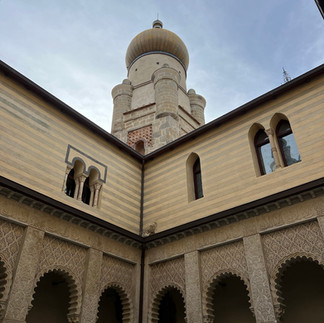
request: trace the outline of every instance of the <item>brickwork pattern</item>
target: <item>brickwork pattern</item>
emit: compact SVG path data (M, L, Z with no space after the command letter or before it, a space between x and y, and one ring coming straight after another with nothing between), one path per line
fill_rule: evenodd
M142 128L131 131L128 132L128 144L130 147L134 147L135 143L140 140L143 139L145 139L145 146L152 146L152 125L150 125L148 126L142 127Z

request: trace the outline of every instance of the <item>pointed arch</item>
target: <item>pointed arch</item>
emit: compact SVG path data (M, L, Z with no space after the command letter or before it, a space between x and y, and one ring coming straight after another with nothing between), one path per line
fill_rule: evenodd
M249 141L252 158L255 170L257 176L264 175L273 171L275 167L275 162L272 155L270 141L267 134L265 129L262 125L258 123L254 123L250 128L248 134Z
M281 167L286 167L301 161L300 153L299 152L293 131L287 116L281 113L276 113L272 118L270 124L271 128L275 130L275 143L278 148Z
M82 291L81 287L77 283L77 281L71 273L66 269L62 267L58 266L57 267L48 269L39 273L36 277L34 287L34 291L29 309L29 311L32 307L37 287L39 284L41 279L50 273L55 273L59 275L64 279L65 279L68 287L69 295L68 311L67 316L68 322L78 322L80 314L82 298Z
M164 287L159 291L156 294L153 298L153 301L150 309L149 316L149 322L155 323L159 323L159 314L161 302L163 298L169 291L173 291L178 294L181 300L183 307L183 322L187 322L186 314L186 310L184 293L180 287L175 284L171 284Z
M251 291L249 280L245 277L239 273L234 270L224 270L215 274L208 282L203 293L202 303L203 307L203 312L204 322L214 322L215 317L214 310L214 293L217 286L221 284L222 280L234 277L240 280L244 286L246 290L248 299L249 309L254 317L254 310L252 302Z
M76 179L82 174L84 173L85 169L85 164L83 160L79 158L74 158L72 162L72 169L70 165L67 168L65 181L64 190L65 194L70 197L75 198L78 193L79 185L79 184Z
M122 322L124 323L128 323L133 322L133 307L130 300L131 299L124 288L118 283L110 283L106 285L105 286L101 291L98 304L97 313L97 318L99 313L100 303L104 295L105 291L109 290L110 289L115 290L118 295L120 299L122 310Z
M203 197L202 174L200 158L197 153L192 152L188 157L186 162L187 184L188 197L188 201L191 201L199 199Z

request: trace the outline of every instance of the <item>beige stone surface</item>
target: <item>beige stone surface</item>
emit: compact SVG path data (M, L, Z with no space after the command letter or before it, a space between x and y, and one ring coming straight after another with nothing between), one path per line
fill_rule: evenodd
M34 280L40 255L41 246L44 234L42 231L29 227L26 230L24 241L20 251L20 255L16 269L15 275L13 280L6 311L5 314L5 320L14 320L23 322L27 314L32 301L32 297L34 286Z
M196 251L189 253L185 254L185 268L186 290L186 305L187 323L199 323L203 322L202 319L202 312L201 287L200 270L199 253Z
M275 322L276 320L271 294L268 277L266 269L260 236L257 233L256 235L245 237L243 240L244 244L244 248L246 256L251 290L252 301L253 307L253 311L257 322Z

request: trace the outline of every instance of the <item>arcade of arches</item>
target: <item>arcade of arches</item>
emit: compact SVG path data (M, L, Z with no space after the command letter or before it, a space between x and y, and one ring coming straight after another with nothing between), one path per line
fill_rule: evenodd
M324 316L324 270L317 262L305 257L301 258L288 260L277 275L277 282L279 286L278 292L282 298L281 318L279 322L296 323L308 322L321 323ZM68 320L71 299L73 298L69 276L61 272L53 271L45 274L37 284L33 297L32 307L26 318L26 323L39 323L43 322L54 323L72 322ZM216 278L211 286L212 294L212 311L213 322L232 322L251 323L255 321L251 306L247 287L241 279L235 275L227 274ZM186 311L183 297L177 288L170 287L165 290L159 300L158 309L158 318L157 323L186 323ZM116 323L129 322L125 317L123 321L123 307L121 298L116 288L110 287L103 292L100 298L96 322L101 323L107 322Z
M319 226L323 220L311 221L261 235L254 235L228 243L198 251L194 251L172 259L150 263L151 256L148 249L149 296L143 300L147 303L147 318L143 312L142 322L150 323L219 322L267 322L259 318L266 315L264 309L273 307L275 318L270 322L301 323L305 322L320 323L324 315L324 272L322 260L324 247L324 240ZM114 322L138 322L134 284L136 277L136 263L128 263L91 249L88 250L57 238L40 235L36 229L28 228L25 233L20 227L0 221L0 234L8 233L1 241L3 250L21 250L20 255L12 253L10 263L2 251L0 266L0 289L2 322L8 323L13 321L5 318L12 314L12 308L20 309L21 319L15 322L39 323ZM24 261L25 248L33 251L27 255L36 261L30 263L28 269L36 273L30 286L34 293L24 294L20 292L24 285L16 285L15 278L28 275L30 271L19 272L19 267L14 276L12 264L18 259ZM51 262L56 263L56 269L45 270ZM42 248L37 247L37 241L44 243ZM11 307L13 299L19 303ZM255 297L259 292L260 298Z

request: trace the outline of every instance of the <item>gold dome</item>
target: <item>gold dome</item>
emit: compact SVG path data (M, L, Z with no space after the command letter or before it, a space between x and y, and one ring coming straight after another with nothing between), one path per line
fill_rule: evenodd
M135 60L141 56L152 53L162 53L173 56L180 61L186 70L187 70L189 62L189 55L186 47L183 41L174 33L168 30L162 28L162 22L158 20L153 22L153 28L144 31L139 34L133 39L128 47L126 55L126 65L128 69L131 66Z

